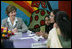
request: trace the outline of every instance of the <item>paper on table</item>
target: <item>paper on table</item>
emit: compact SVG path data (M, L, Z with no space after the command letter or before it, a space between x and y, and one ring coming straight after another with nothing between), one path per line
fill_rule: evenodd
M31 48L47 48L47 47L46 43L32 43Z
M27 32L28 36L35 36L35 35L32 31L28 30Z
M33 32L29 30L28 29L27 34L31 34Z
M38 38L40 38L44 39L45 38L41 36Z
M33 37L32 38L36 41L40 40L39 39L39 37L35 36Z
M12 36L11 35L10 40L14 40L22 37L22 32L18 32L13 34L16 34Z
M17 33L13 33L16 34L22 34L22 32L15 32Z
M38 40L42 39L44 38L41 36L36 36L38 35L31 37L36 41L40 41Z
M31 36L33 37L26 37L18 38L22 40L27 39L31 39L31 38L35 40L36 41L40 40L39 39L39 37L35 36Z
M35 36L35 34L28 34L28 36Z
M24 37L22 38L18 38L22 40L25 39L31 39L33 37Z

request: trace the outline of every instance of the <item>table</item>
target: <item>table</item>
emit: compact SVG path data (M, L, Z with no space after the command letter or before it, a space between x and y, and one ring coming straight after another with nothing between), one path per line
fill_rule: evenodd
M39 40L41 41L35 41L35 40L31 38L31 39L20 40L16 38L15 39L14 41L13 39L13 44L14 48L31 48L32 43L42 43L47 40L44 39ZM29 37L27 33L23 33L21 38L24 37Z

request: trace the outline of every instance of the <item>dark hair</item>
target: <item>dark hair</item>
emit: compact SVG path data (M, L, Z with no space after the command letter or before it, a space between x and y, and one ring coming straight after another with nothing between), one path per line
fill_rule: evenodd
M55 21L56 13L59 12L59 9L55 9L51 11L51 13L52 11L55 16L54 19Z
M49 19L49 15L48 15L46 16L45 16L44 20L45 22L45 18L48 17Z
M45 18L48 17L49 19L49 16L45 16Z
M11 5L8 5L6 9L6 13L7 15L14 10L16 11L17 10L15 6Z
M56 22L59 27L61 31L62 35L65 35L63 36L67 38L67 39L71 38L71 20L70 22L69 17L66 12L62 11L59 11L56 15L56 19L55 17Z
M55 9L51 11L51 13L52 11L55 16L56 14L59 10L60 9Z

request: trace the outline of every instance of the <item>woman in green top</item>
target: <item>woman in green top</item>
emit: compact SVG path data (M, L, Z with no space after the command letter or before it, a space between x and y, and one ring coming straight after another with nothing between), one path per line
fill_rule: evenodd
M36 32L37 35L41 35L45 38L47 38L49 32L52 28L54 26L50 25L50 20L48 16L46 16L45 19L45 25L41 27L40 28L40 32L38 32L40 33Z

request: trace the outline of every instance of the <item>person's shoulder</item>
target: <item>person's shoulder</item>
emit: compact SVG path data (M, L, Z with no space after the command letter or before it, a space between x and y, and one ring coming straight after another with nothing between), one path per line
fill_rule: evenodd
M54 27L48 32L53 34L56 33L56 28Z
M18 21L22 21L22 18L16 17Z
M16 17L17 19L22 20L22 18L18 17Z

